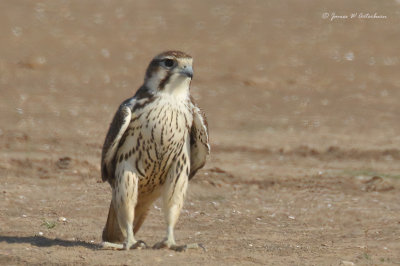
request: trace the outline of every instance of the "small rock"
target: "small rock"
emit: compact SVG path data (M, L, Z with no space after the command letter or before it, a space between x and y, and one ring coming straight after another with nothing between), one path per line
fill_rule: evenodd
M216 202L213 201L210 203L214 205L214 207L218 207L220 205Z
M31 69L37 69L41 68L46 65L47 61L46 57L38 55L39 56L31 56L27 58L24 60L18 62L17 65L22 68Z
M394 187L389 181L378 176L375 176L370 179L366 181L364 181L365 185L364 189L362 190L369 191L375 191L382 192L392 190L394 189Z
M57 164L57 166L61 169L65 169L69 168L71 162L71 158L69 157L61 157L63 158L59 158L59 159L56 164Z
M340 265L351 266L351 265L355 265L353 262L349 261L341 261Z

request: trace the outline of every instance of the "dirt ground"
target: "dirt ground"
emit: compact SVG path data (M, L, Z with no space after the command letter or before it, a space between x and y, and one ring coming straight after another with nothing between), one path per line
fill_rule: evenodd
M0 2L0 265L31 264L162 265L354 265L400 265L400 37L399 1L378 2L371 0L337 1L103 1L18 1ZM110 121L119 103L131 96L142 83L147 64L154 55L168 49L184 50L194 57L195 74L191 91L208 116L212 150L210 160L190 184L188 197L176 229L177 243L202 243L207 248L179 253L167 250L140 250L124 251L100 250L99 246L111 196L109 184L100 182L99 164L102 144ZM162 239L166 227L157 201L137 237L151 245ZM386 18L350 18L351 14L360 12L386 16ZM348 17L332 19L333 14Z

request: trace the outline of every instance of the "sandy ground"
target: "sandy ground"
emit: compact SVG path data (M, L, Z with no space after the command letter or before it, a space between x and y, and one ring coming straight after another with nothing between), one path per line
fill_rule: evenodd
M304 1L94 1L4 1L0 3L0 182L0 264L14 264L189 265L255 265L400 265L400 110L399 1ZM132 95L141 84L149 60L156 54L167 49L185 50L195 58L195 75L192 85L192 93L209 117L212 154L206 166L190 184L188 196L176 230L177 243L202 243L207 248L179 253L167 250L141 250L123 251L99 250L99 245L111 195L110 185L100 182L99 164L101 148L109 123L119 103ZM163 237L165 227L158 201L137 237L152 245ZM340 18L332 20L332 13L342 16L358 12L385 15L387 19Z

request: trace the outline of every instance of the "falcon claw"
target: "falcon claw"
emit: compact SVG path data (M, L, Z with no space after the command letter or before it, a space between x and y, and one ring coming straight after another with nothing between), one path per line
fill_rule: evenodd
M113 244L113 247L116 249L122 250L139 249L143 249L148 247L146 243L144 241L140 240L139 240L132 244L129 245L125 243L123 244ZM110 247L110 245L107 246Z
M137 241L137 242L130 247L130 249L143 249L148 248L148 246L144 241L140 240Z

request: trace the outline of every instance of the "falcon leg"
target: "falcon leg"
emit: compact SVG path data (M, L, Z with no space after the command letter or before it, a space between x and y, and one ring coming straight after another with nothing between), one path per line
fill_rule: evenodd
M153 248L158 249L163 248L167 248L179 251L181 251L179 246L176 245L174 235L174 228L177 221L179 217L181 209L183 205L184 200L187 188L188 181L188 177L186 173L186 169L179 168L181 169L176 170L176 164L171 168L164 186L163 197L163 209L165 218L167 225L167 233L165 238L160 242L154 245ZM176 174L178 171L178 175Z
M123 243L123 249L128 250L132 247L137 248L136 244L137 242L134 236L133 232L134 210L137 202L138 194L138 178L136 174L130 171L125 170L119 176L114 188L113 193L113 202L114 202L117 215L118 223L125 239Z

